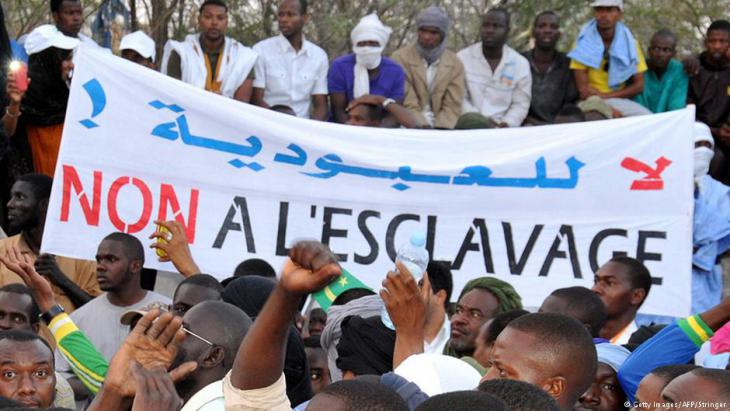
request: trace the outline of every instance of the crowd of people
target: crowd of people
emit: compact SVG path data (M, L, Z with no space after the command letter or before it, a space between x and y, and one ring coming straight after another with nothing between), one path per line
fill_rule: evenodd
M730 22L716 19L707 30L704 52L681 62L675 59L677 36L665 27L652 36L646 53L622 20L624 5L622 0L593 0L594 18L583 27L570 53L558 52L561 17L551 10L534 16L534 49L520 53L506 45L511 28L508 9L492 8L482 17L481 41L456 53L446 49L451 22L443 8L429 7L417 14L417 40L385 57L391 30L373 14L363 17L351 33L353 53L332 59L324 50L304 38L303 29L309 22L306 0L281 0L276 7L280 34L249 47L227 36L228 8L223 0L205 0L199 8L198 33L166 43L160 60L153 39L139 30L122 38L120 57L213 93L291 115L358 126L451 129L513 127L599 120L664 112L695 104L694 154L695 188L691 317L642 319L638 311L652 290L652 274L638 259L615 256L595 273L594 286L554 289L539 307L524 307L520 295L509 283L491 276L474 277L460 290L454 290L450 262L430 261L423 278L415 278L402 263L384 275L380 291L355 286L338 294L330 307L315 308L304 300L345 274L336 257L325 245L315 241L297 241L279 272L263 259L245 260L231 273L201 274L179 221L160 221L148 244L174 265L182 280L170 297L154 291L145 272L145 246L134 235L112 232L98 244L95 262L40 253L73 70L72 51L80 45L101 48L82 33L83 9L79 0L50 0L53 24L39 26L20 41L9 38L0 6L0 69L2 122L0 129L2 226L11 235L0 242L0 409L166 410L593 410L730 409L730 297L723 298L721 257L730 249L730 171L724 160L730 148ZM17 65L5 70L11 60L27 62L28 82Z

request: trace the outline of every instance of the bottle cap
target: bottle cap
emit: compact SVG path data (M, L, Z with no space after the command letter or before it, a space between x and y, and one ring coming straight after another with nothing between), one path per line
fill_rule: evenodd
M426 235L424 232L418 231L413 233L412 234L410 238L410 243L415 246L419 247L423 247L425 245L426 241Z

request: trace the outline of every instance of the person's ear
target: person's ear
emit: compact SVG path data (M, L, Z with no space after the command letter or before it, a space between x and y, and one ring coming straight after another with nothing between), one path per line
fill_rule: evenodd
M304 25L308 24L310 21L310 15L308 14L304 14L303 17L303 21Z
M631 304L635 306L639 306L645 299L647 295L645 290L641 288L636 289L632 290L631 297Z
M46 215L48 210L49 203L49 199L47 199L49 198L43 199L38 202L38 208L39 216L44 219Z
M552 377L543 382L541 388L557 401L566 392L567 386L567 382L565 378L561 376L555 376L557 377Z
M130 266L132 272L141 274L143 268L143 264L141 260L137 259L135 259L131 261Z
M223 347L217 346L212 346L207 352L204 356L200 364L204 368L214 368L218 366L224 362L225 358L225 351Z
M36 322L36 323L31 324L31 327L34 333L37 334L39 333L40 327L40 322Z

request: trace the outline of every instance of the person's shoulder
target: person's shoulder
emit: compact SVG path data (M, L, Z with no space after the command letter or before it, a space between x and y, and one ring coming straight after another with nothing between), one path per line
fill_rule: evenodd
M72 320L80 327L80 324L89 319L94 319L99 315L107 314L104 312L100 312L99 309L107 306L111 306L106 296L106 292L89 301L80 307L76 308L73 312L69 314Z
M3 249L17 245L20 242L21 238L21 234L16 234L16 235L1 239L0 240L0 249Z
M406 60L412 57L414 53L417 53L415 43L411 43L404 46L398 49L392 53L391 57L395 60Z
M525 68L529 69L530 64L528 60L525 56L518 52L514 49L510 47L505 45L505 49L508 52L510 60L516 64Z
M152 291L148 290L146 295L142 302L142 306L148 305L152 303L158 303L169 304L173 301L170 298L162 294Z
M259 52L259 50L262 50L270 47L275 44L277 37L278 36L274 36L274 37L267 38L260 41L254 44L252 47L253 50Z
M354 66L355 64L355 55L353 54L348 54L341 56L334 59L332 63L332 68L341 67Z
M310 53L310 55L319 58L323 58L327 60L328 56L325 50L318 45L310 41L305 39L305 43L304 43L308 53Z
M482 47L480 42L473 44L466 47L462 49L456 53L459 58L463 58L466 57L475 52L475 50L480 50Z

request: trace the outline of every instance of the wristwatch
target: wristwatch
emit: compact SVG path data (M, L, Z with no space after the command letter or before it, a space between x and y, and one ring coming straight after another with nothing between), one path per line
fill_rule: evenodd
M50 323L53 319L54 318L60 314L65 312L64 308L60 305L57 304L52 307L46 312L42 313L41 316L42 319L48 326Z
M394 99L390 98L386 98L382 103L382 107L383 109L387 109L387 107L391 104L396 102Z

